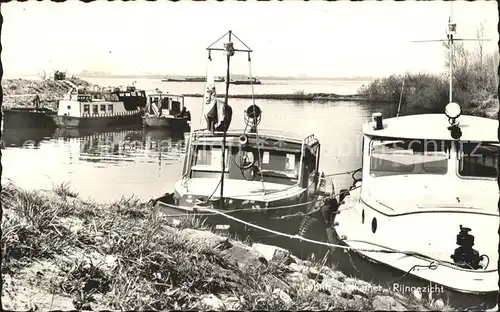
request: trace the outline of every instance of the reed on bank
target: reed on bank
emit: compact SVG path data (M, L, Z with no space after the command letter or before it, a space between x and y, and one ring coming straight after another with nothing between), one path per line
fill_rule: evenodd
M386 289L372 287L373 291L366 289L372 284L347 277L321 261L314 263L291 258L285 254L261 265L240 265L252 262L259 263L261 257L246 249L247 244L215 235L191 219L187 219L180 228L174 228L151 206L132 197L106 204L82 200L65 184L57 186L53 191L34 191L21 189L12 184L3 184L1 193L4 212L2 220L3 284L2 301L12 309L26 309L14 303L22 297L27 306L35 304L41 309L67 309L70 301L75 309L119 309L123 310L196 309L204 308L249 310L322 309L329 310L344 309L407 309L411 310L448 309L445 305L418 300L393 293ZM32 302L37 296L47 303ZM344 285L353 285L349 291Z

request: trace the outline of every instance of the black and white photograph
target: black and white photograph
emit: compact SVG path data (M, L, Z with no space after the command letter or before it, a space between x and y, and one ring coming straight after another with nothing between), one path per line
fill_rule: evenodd
M237 310L498 311L500 299L500 135L499 88L500 2L494 1L107 1L2 1L0 8L1 195L2 309L11 311L94 310L123 311L182 310Z

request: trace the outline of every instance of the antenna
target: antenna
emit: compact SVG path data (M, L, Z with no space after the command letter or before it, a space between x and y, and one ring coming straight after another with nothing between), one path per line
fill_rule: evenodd
M228 97L230 81L230 58L237 52L247 52L249 56L253 51L230 30L229 31L207 47L209 59L211 59L211 51L222 51L226 54L227 60L226 85L226 91L224 104L226 108L228 104ZM220 207L224 209L224 184L225 164L225 160L226 138L227 127L223 127L222 154L222 168L220 184ZM233 35L246 49L235 49L232 40ZM228 34L228 41L223 43L223 48L218 48L212 47L217 43L226 36Z
M456 41L491 41L488 39L465 39L455 38L457 30L457 23L452 20L452 12L450 13L446 34L447 32L447 39L427 40L411 41L412 43L435 42L447 42L449 51L449 103L453 102L452 97L452 91L453 69L453 43ZM451 1L450 4L451 7Z

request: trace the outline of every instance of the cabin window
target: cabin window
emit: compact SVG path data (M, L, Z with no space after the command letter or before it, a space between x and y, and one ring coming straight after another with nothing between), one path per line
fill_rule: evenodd
M109 114L113 114L114 112L113 105L112 104L108 104L108 112Z
M86 104L84 104L83 107L83 113L88 115L89 113L90 115L90 105Z
M177 114L178 112L179 114L181 110L180 106L180 102L178 101L172 101L171 104L172 107L171 108L172 113Z
M460 176L467 177L490 178L497 178L498 174L498 166L500 151L500 144L485 143L479 142L461 142L457 144L457 149L459 153L459 160L458 171Z
M98 105L93 105L93 111L92 111L94 115L97 114L98 114Z
M299 166L300 154L288 153L280 151L262 151L261 158L259 159L262 163L261 168L263 176L268 176L290 178L296 178L297 176Z
M289 171L293 171L295 168L295 155L293 154L286 154L286 159L285 170Z
M262 157L262 163L265 164L269 164L269 156L270 156L268 151L264 151Z
M214 171L221 171L222 165L222 147L204 146L199 146L196 151L194 165L192 168L193 170ZM226 147L225 158L225 171L227 171L229 167L228 164L228 158L229 152Z
M169 102L168 100L170 99L166 98L163 98L161 101L161 109L167 109L168 111L169 107Z
M422 174L446 174L448 168L448 164L450 145L450 141L413 139L391 140L375 139L370 142L370 172L371 176L375 177L395 175Z
M105 114L106 112L106 105L100 105L100 112L101 114Z

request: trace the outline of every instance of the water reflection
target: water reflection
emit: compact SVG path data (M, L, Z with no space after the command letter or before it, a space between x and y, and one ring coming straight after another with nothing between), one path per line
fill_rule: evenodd
M25 129L3 129L2 136L2 140L5 148L11 147L34 148L39 148L41 142L51 138L53 133L53 129L42 128L38 129L34 128L29 128Z
M72 146L71 150L75 152L75 145L78 145L78 160L95 163L114 165L120 165L127 162L150 163L157 163L159 166L166 165L180 161L185 150L185 134L181 132L171 132L163 130L149 130L134 127L136 128L123 128L117 129L109 128L102 131L94 131L74 129L57 129L53 135L53 139L62 140Z

